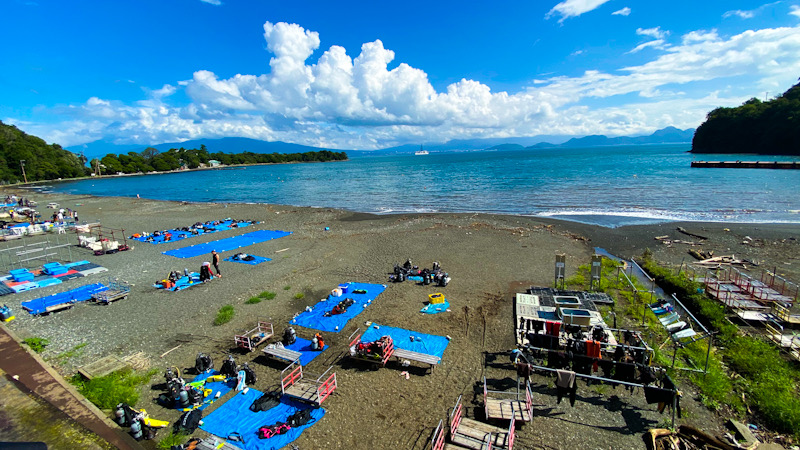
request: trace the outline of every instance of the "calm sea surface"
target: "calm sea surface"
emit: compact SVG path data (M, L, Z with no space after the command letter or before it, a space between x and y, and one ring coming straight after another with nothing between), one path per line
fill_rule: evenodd
M800 223L800 171L759 169L691 169L691 159L720 160L794 160L800 159L746 155L690 155L688 145L660 145L518 151L432 153L426 156L405 155L356 157L346 162L257 166L235 169L124 177L55 183L50 189L57 192L103 196L137 196L153 199L200 202L265 203L317 207L330 207L369 213L433 212L474 212L553 217L610 227L675 220L767 223Z

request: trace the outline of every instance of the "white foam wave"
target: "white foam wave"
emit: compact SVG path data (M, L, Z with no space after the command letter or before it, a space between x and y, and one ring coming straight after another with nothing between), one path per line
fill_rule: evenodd
M766 218L762 213L766 211L742 210L732 210L709 212L670 211L654 209L622 209L610 210L588 209L563 209L561 210L549 210L533 213L532 216L549 217L570 216L577 217L586 216L619 217L648 220L664 221L699 222L724 222L759 223L800 223L800 219L776 218L784 214L776 211L770 211ZM794 214L794 211L785 211L786 215Z

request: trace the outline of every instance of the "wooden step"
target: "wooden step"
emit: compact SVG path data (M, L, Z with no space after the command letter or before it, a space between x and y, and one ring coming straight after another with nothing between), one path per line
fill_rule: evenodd
M512 406L513 405L514 418L516 421L529 422L532 420L530 412L527 408L526 402L521 400L501 399L486 398L487 409L487 415L489 419L511 420Z

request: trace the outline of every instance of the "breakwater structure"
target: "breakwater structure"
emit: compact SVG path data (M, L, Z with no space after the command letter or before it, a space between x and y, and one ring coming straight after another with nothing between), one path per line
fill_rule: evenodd
M770 169L800 169L800 161L691 161L691 167L706 168L747 168Z

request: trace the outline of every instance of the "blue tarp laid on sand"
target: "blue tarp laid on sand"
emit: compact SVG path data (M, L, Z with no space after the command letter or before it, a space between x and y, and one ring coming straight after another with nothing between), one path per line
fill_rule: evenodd
M430 303L423 307L420 311L421 313L430 314L435 314L447 311L450 307L449 301L445 300L444 303L440 303L434 304L435 303Z
M135 237L131 236L130 239L142 242L147 242L153 244L158 244L175 241L220 231L246 227L252 224L252 223L248 221L238 222L235 227L232 227L234 220L226 220L216 225L206 225L202 228L198 228L198 234L195 234L190 231L185 231L177 229L167 230L168 233L171 234L171 239L167 242L164 234L157 236L145 236Z
M364 310L366 305L375 299L386 289L386 285L362 283L351 283L347 283L348 287L347 292L340 297L336 297L329 295L327 299L316 304L311 311L306 311L297 316L291 323L301 326L328 332L337 332L342 331L349 320L359 314ZM355 303L348 308L343 314L333 315L325 317L325 313L331 311L338 303L347 298L352 298ZM357 294L353 292L357 290L365 290L366 294Z
M158 284L154 284L153 287L164 290L174 291L178 291L203 284L200 280L200 274L196 272L191 272L189 277L184 276L177 280L172 288L166 289L162 286ZM209 281L218 278L216 277L212 277Z
M395 347L410 351L437 356L441 358L449 342L446 337L422 333L388 326L373 324L364 333L361 338L361 342L371 342L377 340L381 337L386 335L391 336ZM415 338L412 341L411 337Z
M252 257L252 260L248 260L234 257L237 255L233 255L224 259L224 261L242 263L252 265L256 265L268 261L272 260L269 258L252 255L248 255L248 257Z
M295 343L284 347L290 350L301 352L300 364L304 366L306 365L314 359L325 350L330 346L325 345L322 351L312 350L311 345L311 341L303 338L297 337Z
M45 313L49 307L70 303L82 302L91 299L92 295L98 292L108 290L108 287L100 283L95 283L60 293L31 300L26 302L22 302L21 306L31 314L36 315Z
M189 258L206 254L210 255L212 250L219 252L229 251L274 239L280 238L292 234L291 232L276 230L260 230L228 238L171 250L162 253L163 254L180 258Z
M203 418L203 424L199 427L207 432L226 439L230 434L237 432L244 438L244 442L236 442L235 445L245 450L277 450L296 440L305 429L311 426L323 417L326 412L323 408L310 409L312 418L307 425L291 429L285 434L266 439L258 439L257 430L262 426L268 426L280 422L285 422L288 417L299 410L308 409L309 405L294 401L285 397L281 398L281 403L267 411L253 412L249 409L250 405L261 396L262 392L250 388L246 394L237 393L209 415Z
M236 386L236 378L231 378L229 382L222 381L208 382L204 384L203 388L213 390L210 394L204 398L204 403L196 409L204 409L214 401L217 401L216 394L219 392L220 397L225 395ZM186 382L191 383L202 381L213 375L219 375L219 371L210 371L205 373L204 373L197 376L192 380ZM176 404L175 409L182 410L184 409Z

